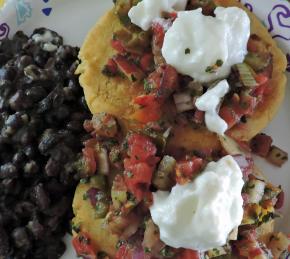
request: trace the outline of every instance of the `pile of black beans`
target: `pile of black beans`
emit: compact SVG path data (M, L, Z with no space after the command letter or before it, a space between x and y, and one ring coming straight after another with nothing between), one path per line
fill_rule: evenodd
M19 30L11 39L6 38L0 41L0 259L9 259L27 258L50 259L59 258L65 250L65 246L62 240L69 227L72 216L71 203L79 177L74 163L82 147L82 143L87 137L83 127L83 120L91 118L85 102L82 89L78 82L78 78L74 73L78 64L78 48L64 45L62 37L56 33L44 28L39 28L29 37Z

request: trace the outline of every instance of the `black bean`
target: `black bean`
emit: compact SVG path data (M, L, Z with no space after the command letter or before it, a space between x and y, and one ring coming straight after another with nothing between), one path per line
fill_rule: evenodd
M20 201L22 202L18 202L15 206L15 210L14 208L15 213L16 213L21 217L26 217L24 218L30 217L32 212L35 211L35 207L31 202L27 201Z
M50 158L47 163L45 167L45 172L47 176L52 177L56 177L59 173L62 168L61 164L53 159L51 158Z
M47 93L45 89L43 87L39 86L34 86L36 87L32 87L28 89L27 89L25 93L27 97L33 101L33 102L37 102L41 100L46 97Z
M15 78L17 74L17 70L13 67L7 67L2 70L4 70L3 75L3 77L1 79L3 80L14 81Z
M13 157L13 165L17 167L21 166L24 162L26 157L25 158L25 153L22 151L18 151L20 152L15 153Z
M34 197L33 197L36 203L42 211L43 210L48 209L50 204L50 199L48 194L44 189L43 184L38 184L38 185L34 187L33 194Z
M74 132L81 132L83 129L83 122L81 121L72 121L68 122L66 126L68 130L70 130Z
M4 188L4 192L7 194L13 195L17 195L19 194L21 190L21 186L19 182L20 181L18 181L14 179L4 179L2 182L2 187Z
M4 257L8 256L9 251L10 249L8 236L6 232L1 226L0 224L0 257Z
M40 239L44 234L45 229L43 225L41 225L37 219L33 219L33 220L29 222L27 228L28 226L28 228L31 232L36 240Z
M22 105L26 102L25 98L25 94L22 90L19 90L9 99L9 103L12 110L17 111L18 111L24 108L24 105Z
M28 234L26 228L22 227L21 227L14 229L11 235L14 242L16 246L16 247L25 249L25 250L29 248L31 246L31 242Z
M27 176L31 177L38 172L39 168L35 161L31 161L27 162L24 166L24 172L25 172Z
M0 166L0 179L2 179L9 178L7 179L17 178L18 176L18 172L16 167L11 163L7 163L5 164Z
M60 141L62 136L61 136L55 132L51 129L47 129L43 134L40 139L38 147L39 151L43 154L46 154L48 151L50 149L56 144Z
M32 146L33 145L30 145L26 146L23 150L23 152L27 158L32 159L36 156L37 152L36 147Z
M20 57L18 61L18 65L17 63L18 68L23 70L23 69L29 65L33 64L34 63L32 57L27 55L24 55Z

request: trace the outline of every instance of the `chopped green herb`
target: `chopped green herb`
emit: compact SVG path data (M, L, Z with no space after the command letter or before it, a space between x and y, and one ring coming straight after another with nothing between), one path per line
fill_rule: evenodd
M80 183L84 184L89 183L89 178L82 178L81 180L80 178Z
M145 94L149 94L153 89L153 87L151 83L149 83L149 81L145 79L144 82L144 91L147 93Z
M72 223L72 230L76 232L77 233L81 232L80 231L80 224L79 223L75 224L77 223Z
M205 71L205 72L210 73L214 73L214 69L213 66L208 66Z
M150 253L151 251L151 249L147 247L145 247L144 250L145 253Z
M220 67L223 65L223 61L220 59L219 58L216 62L216 64L219 68Z
M125 175L126 174L128 178L132 178L133 177L133 173L129 171L125 171Z
M185 50L185 54L190 54L191 51L190 48L186 48Z
M171 249L170 247L166 246L164 248L160 250L160 255L166 257L173 257L174 255L174 254Z
M132 74L131 76L131 80L132 82L136 82L137 81L136 77Z
M88 197L87 193L84 193L83 196L83 200L87 200L88 198Z

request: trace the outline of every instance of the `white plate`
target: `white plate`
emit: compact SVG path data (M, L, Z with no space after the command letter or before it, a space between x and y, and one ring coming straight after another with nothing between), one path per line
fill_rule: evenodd
M20 29L27 33L31 33L34 28L44 26L49 28L55 30L63 36L66 43L80 46L87 32L104 12L112 6L112 0L87 0L83 1L75 0L0 0L0 38L6 36L7 34L12 35L15 31ZM253 10L268 28L273 36L278 42L280 46L288 57L288 71L290 71L290 3L285 0L269 0L265 1L257 0L241 0L248 8ZM283 210L284 218L277 221L277 229L290 233L290 162L280 169L272 166L257 157L257 164L263 169L269 180L278 185L281 184L285 192L286 196L285 204ZM273 137L275 144L290 153L290 90L287 89L286 98L277 116L265 131ZM68 259L77 258L70 244L69 238L67 237L68 249L62 259ZM290 73L288 74L288 86L290 86Z

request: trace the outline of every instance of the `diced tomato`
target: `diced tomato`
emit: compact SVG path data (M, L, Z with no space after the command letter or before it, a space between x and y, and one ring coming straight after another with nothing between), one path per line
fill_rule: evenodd
M116 51L120 53L124 53L125 51L125 49L121 41L119 40L113 40L115 39L111 40L111 44L112 48L116 50Z
M268 76L267 76L262 73L256 75L255 80L257 81L258 85L253 91L252 95L258 97L262 98L265 92L266 94L266 88L267 90L269 80Z
M263 254L263 250L260 248L255 248L249 251L249 257L247 258L252 259Z
M150 166L146 163L141 162L136 164L129 159L125 159L124 163L125 171L124 175L125 181L126 184L128 188L134 195L137 199L138 200L142 200L150 185L153 173L154 168Z
M72 243L73 246L78 256L83 257L87 259L97 259L97 252L94 248L90 242L90 238L88 234L83 232L81 233L80 233L75 237L73 238Z
M117 65L120 71L124 73L128 78L130 80L134 82L134 81L138 81L142 80L145 76L145 75L141 69L135 64L134 63L123 56L121 55L115 55L113 59Z
M147 107L145 106L148 106L155 105L157 102L155 95L142 95L135 97L133 101L134 101L134 103L139 105Z
M121 245L117 252L115 256L115 259L131 259L132 257L132 249L130 249L126 244L122 244L124 245Z
M277 201L275 205L275 209L281 209L283 207L285 198L285 194L284 191L282 191L278 194L277 199Z
M84 129L89 133L93 131L94 130L93 125L91 121L92 120L85 120L83 124Z
M270 150L273 140L270 136L261 133L261 134L256 135L251 141L250 144L252 151L253 152L258 155L264 157L266 157L268 154Z
M178 74L176 70L176 69L169 65L166 65L161 67L163 71L162 72L162 78L160 83L159 90L165 90L170 91L169 94L178 87ZM162 95L166 95L164 96L167 97L167 93L163 93ZM160 96L160 93L158 93L159 94Z
M255 78L256 82L260 85L266 84L269 80L269 78L265 75L262 73L258 74L255 76Z
M254 165L253 159L251 157L247 157L242 155L234 155L233 157L239 166L243 174L244 179L246 180L252 172Z
M242 116L247 115L251 115L255 112L254 111L257 104L257 98L250 95L241 95L240 98L239 103L234 103L231 105L225 105L221 107L219 114L227 123L229 128L233 127L235 125L239 122L240 122Z
M171 17L174 21L177 17L177 12L172 12L170 14L169 12L170 19Z
M154 22L152 26L153 34L153 40L154 44L160 48L162 48L164 39L165 33L164 27L162 26L163 25L157 22Z
M242 193L242 196L244 203L243 202L244 205L248 204L250 199L249 194L245 193Z
M205 116L205 112L204 111L196 110L194 114L194 119L193 117L194 122L198 124L202 124L204 121Z
M93 148L89 147L85 147L82 151L86 164L87 168L87 172L90 176L91 175L95 174L96 170L96 165L95 152Z
M151 70L153 65L153 57L152 53L146 53L141 57L140 62L141 69L145 72L147 72Z
M248 51L253 52L258 52L258 48L259 49L257 44L257 40L251 38L248 40L247 49Z
M157 151L157 149L149 137L138 134L133 134L128 137L128 154L130 158L124 159L124 165L125 171L124 176L125 182L128 188L134 195L140 201L145 195L151 183L153 173L155 166L159 159L155 156Z
M187 182L196 174L200 171L203 165L203 161L202 159L197 157L193 157L192 159L188 160L184 160L177 163L176 168L176 180L179 184L183 184Z
M128 153L129 156L132 161L137 163L142 162L151 162L147 159L151 159L151 158L156 155L157 149L149 137L143 135L137 134L133 134L129 136L128 141L129 146Z
M198 251L187 249L185 249L185 251L184 249L178 257L178 259L200 259L200 253L199 255Z
M225 120L228 126L228 128L232 128L239 120L240 122L241 116L237 114L236 114L232 108L233 107L227 106L222 106L219 112L219 114L223 120Z
M138 110L132 115L132 119L134 119L142 123L146 124L146 123L158 121L161 117L162 116L162 112L159 105L155 105L153 106L149 106Z

